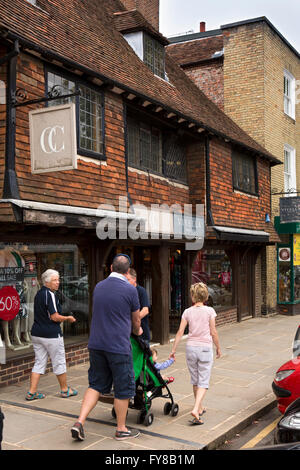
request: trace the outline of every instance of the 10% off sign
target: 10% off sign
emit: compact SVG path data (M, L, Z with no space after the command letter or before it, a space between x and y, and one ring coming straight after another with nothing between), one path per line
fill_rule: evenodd
M18 313L20 309L20 299L17 291L14 287L10 286L6 286L0 289L0 319L6 321L10 321L14 319Z

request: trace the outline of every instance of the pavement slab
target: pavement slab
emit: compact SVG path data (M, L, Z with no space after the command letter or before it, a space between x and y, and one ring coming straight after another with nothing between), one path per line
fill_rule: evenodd
M174 400L179 406L179 412L177 416L164 415L163 410L166 399L156 398L152 403L151 411L154 416L153 424L147 427L142 424L137 424L137 410L128 410L127 425L141 430L140 437L131 441L119 442L114 439L116 422L111 413L112 405L100 402L91 413L85 425L86 439L82 442L74 441L71 437L70 430L79 413L83 396L88 384L87 373L89 365L83 364L68 368L68 384L78 390L78 396L64 399L59 396L58 382L52 373L41 377L39 390L47 395L45 399L26 402L25 397L29 385L28 381L12 386L0 388L0 404L5 416L2 450L92 450L112 452L125 450L130 452L171 450L196 452L202 449L214 449L259 416L267 409L276 405L271 386L276 371L285 362L291 359L293 339L300 322L300 317L276 316L254 318L238 323L218 328L223 356L214 362L210 387L205 398L205 405L207 412L203 417L204 426L191 426L189 422L194 399L185 359L185 338L179 345L175 363L168 369L167 374L174 376L175 380L170 386ZM167 359L171 350L171 344L157 346L159 361Z

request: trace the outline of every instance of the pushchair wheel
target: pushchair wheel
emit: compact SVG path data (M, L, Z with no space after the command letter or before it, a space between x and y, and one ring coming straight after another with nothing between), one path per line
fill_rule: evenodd
M168 415L170 413L172 406L173 405L169 402L168 402L166 403L165 403L163 411L164 415Z
M153 413L147 413L144 420L144 424L147 426L153 425L152 424L154 420L154 416Z
M142 424L142 423L146 426L150 426L153 422L154 421L154 417L153 413L148 413L144 411L140 411L137 418L137 424Z
M137 424L142 424L144 422L147 412L146 414L145 410L143 410L139 412L137 416Z
M176 404L174 403L171 408L171 414L173 417L177 416L178 412L179 412L179 408L178 404Z

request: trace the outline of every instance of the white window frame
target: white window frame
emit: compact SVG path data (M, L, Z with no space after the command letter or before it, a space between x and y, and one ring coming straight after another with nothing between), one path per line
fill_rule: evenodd
M295 102L296 82L295 78L288 70L284 70L284 112L293 119L295 119Z
M290 197L297 196L296 168L296 149L286 143L284 146L284 192L290 194L285 194L285 197ZM290 190L296 191L289 193Z

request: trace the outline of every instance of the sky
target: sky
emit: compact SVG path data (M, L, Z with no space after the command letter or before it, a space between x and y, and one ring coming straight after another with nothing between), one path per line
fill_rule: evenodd
M195 33L200 31L200 21L206 22L206 30L218 29L223 25L257 17L266 16L269 20L295 49L300 52L300 0L204 0L160 0L160 31L165 37L180 35L190 31Z

